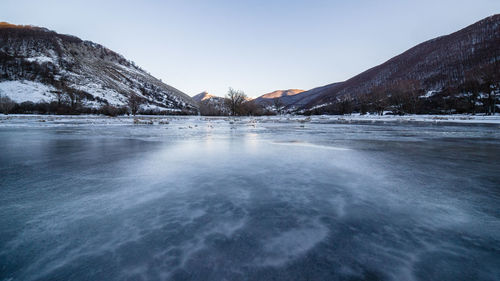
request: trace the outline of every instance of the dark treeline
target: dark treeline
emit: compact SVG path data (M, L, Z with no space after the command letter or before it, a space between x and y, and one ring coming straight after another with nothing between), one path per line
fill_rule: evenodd
M482 75L478 77L470 76L464 82L457 86L452 86L446 87L438 91L427 91L422 88L418 81L405 80L389 85L374 87L369 93L353 97L346 95L338 97L336 101L324 106L304 111L305 115L334 114L339 115L355 113L365 114L368 113L381 115L385 112L389 114L401 115L410 114L473 114L480 113L488 115L492 115L499 111L497 107L500 103L500 80L497 68L494 72L490 72L491 75Z
M339 115L355 113L388 114L400 115L411 114L474 114L479 113L489 115L495 114L500 103L500 72L494 63L492 68L468 74L464 82L457 86L450 86L437 91L426 91L417 80L401 80L388 85L373 87L369 93L355 96L343 95L327 105L299 112L306 115L313 115L326 114ZM38 103L30 102L16 103L6 96L0 96L0 113L29 114L102 114L113 116L129 114L158 115L190 115L198 113L192 110L175 111L158 109L167 106L163 104L153 104L155 109L145 105L148 101L143 97L147 89L142 90L143 96L133 93L121 93L129 98L125 106L116 106L109 104L107 100L67 86L69 83L63 78L51 82L57 90L52 91L53 97L51 101ZM279 99L274 100L274 106L268 107L260 106L246 96L244 92L230 89L224 98L210 98L199 103L199 114L207 116L256 116L280 114L286 111L286 106L280 103Z
M246 101L239 105L234 107L234 111L232 111L230 105L230 100L226 99L214 101L201 101L199 104L200 115L207 116L259 116L276 115L277 113L264 107L257 104L253 101Z
M70 90L65 92L59 91L54 91L54 100L47 102L43 101L38 103L27 101L21 103L17 103L13 101L7 96L0 95L0 113L7 114L47 114L68 115L91 114L101 114L109 116L128 115L134 115L138 114L145 115L190 115L194 113L188 110L182 111L176 111L153 109L145 109L141 108L144 101L139 98L135 95L131 94L127 105L121 106L110 105L107 101L103 100L89 99L85 99L88 95L82 92ZM98 106L85 106L83 101L97 101Z
M339 98L334 102L327 105L303 111L296 111L295 113L307 115L341 115L355 113L365 114L369 113L381 115L386 114L402 115L409 114L474 114L478 113L492 115L499 111L497 107L500 103L500 79L492 75L484 75L484 71L478 80L472 76L464 82L458 86L445 88L438 91L425 91L417 80L405 80L386 85L373 88L371 92L363 95L355 96L345 95ZM282 104L280 99L274 99L273 105L269 107L263 107L246 98L243 92L230 89L225 98L208 99L199 103L200 115L215 116L248 116L274 115L287 112L286 106Z
M204 100L199 103L199 107L200 115L207 116L252 116L275 115L275 112L257 104L252 100L249 99L243 91L237 90L230 88L226 96L222 98L217 97Z
M392 114L396 115L415 114L474 114L478 113L492 115L499 111L497 107L500 103L500 88L499 83L494 83L487 80L480 82L476 80L468 80L457 87L449 87L439 91L427 92L419 87L418 82L412 81L405 81L385 87L374 88L371 93L357 97L343 96L334 103L302 112L306 115L318 115L322 114L341 115L354 113L367 114ZM83 114L102 114L110 116L137 114L148 115L192 115L193 111L176 111L144 109L145 99L135 94L128 94L129 98L127 104L123 106L110 105L107 101L80 91L68 88L63 91L53 91L54 99L48 102L35 103L30 101L16 103L6 96L0 96L0 113L9 114L62 114L66 115ZM199 103L199 114L206 116L258 116L279 114L284 106L279 106L279 100L276 101L273 109L261 106L248 99L243 92L231 89L225 98L207 99ZM100 106L84 106L90 102Z

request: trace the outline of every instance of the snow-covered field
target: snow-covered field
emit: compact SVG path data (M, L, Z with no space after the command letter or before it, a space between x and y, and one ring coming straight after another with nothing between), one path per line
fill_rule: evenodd
M183 122L188 121L192 122L209 121L213 122L224 121L223 124L230 122L242 123L251 122L252 124L263 123L285 123L316 124L343 123L390 122L400 123L404 124L409 123L455 123L482 124L500 124L500 114L491 116L481 115L409 115L402 116L392 115L342 115L301 116L297 115L270 116L258 117L222 117L188 116L170 116L150 115L126 116L110 117L95 115L41 115L19 114L12 114L8 115L0 115L0 126L21 125L28 126L34 122L44 122L44 124L71 124L73 123L83 125L89 124L98 125L121 125L134 124L134 120L144 121L150 121L154 124L163 124L169 121L174 121Z
M0 82L0 95L7 96L17 103L21 103L27 101L31 101L37 103L45 101L46 102L50 102L54 100L56 96L51 92L56 90L55 88L38 82L29 81L25 80L17 80L15 81L4 81Z
M403 122L443 122L450 123L448 122L457 123L479 123L500 124L500 114L489 116L479 114L477 115L466 115L462 114L450 115L406 115L402 116L394 115L361 115L345 115L337 118L337 120L354 121L385 121L392 122L390 121ZM330 119L333 117L326 117L326 119Z
M500 259L500 125L427 117L413 121L417 117L313 116L281 116L254 118L151 116L125 117L7 115L0 118L0 280L364 280L498 280Z

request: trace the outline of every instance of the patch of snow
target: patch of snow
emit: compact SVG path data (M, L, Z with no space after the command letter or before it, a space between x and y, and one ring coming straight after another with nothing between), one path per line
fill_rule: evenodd
M145 104L141 105L141 110L150 110L158 112L165 111L173 112L177 112L181 111L181 109L173 108L168 108L162 107L152 104Z
M429 98L433 96L437 93L439 92L435 90L431 90L427 91L428 92L424 95L418 96L421 98Z
M17 103L20 103L26 101L31 101L37 103L44 101L49 102L54 99L54 94L51 92L56 90L54 87L43 84L39 82L36 82L24 80L18 80L14 81L6 81L0 82L0 95L4 95L7 96Z
M121 64L119 63L115 63L116 66L123 69L123 70L127 71L136 75L143 76L144 76L144 72L140 70L133 67L129 67Z
M313 110L324 107L328 106L334 103L329 102L327 103L325 103L314 106L309 109L309 110Z
M126 105L127 101L125 97L121 94L111 89L104 89L100 84L94 83L88 83L84 85L80 85L74 84L70 86L75 89L83 91L89 93L95 97L99 97L105 100L107 100L110 105L119 106Z
M52 57L42 56L36 56L38 57L25 58L26 61L33 62L38 62L40 64L47 62L55 63Z

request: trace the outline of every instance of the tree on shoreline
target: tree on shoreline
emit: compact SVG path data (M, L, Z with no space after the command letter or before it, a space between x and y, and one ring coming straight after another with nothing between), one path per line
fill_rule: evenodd
M225 98L225 101L229 109L232 116L240 115L242 114L243 104L246 100L247 98L246 94L242 91L240 90L236 90L232 88L229 88L229 90Z
M8 96L3 96L1 93L0 96L0 113L7 114L9 114L11 110L15 107L16 103L9 98Z
M285 105L281 99L280 97L273 99L273 104L277 114L279 115L283 114L284 108L285 110Z
M128 99L128 105L132 114L132 115L136 115L140 108L143 103L143 99L141 97L134 93L130 93Z

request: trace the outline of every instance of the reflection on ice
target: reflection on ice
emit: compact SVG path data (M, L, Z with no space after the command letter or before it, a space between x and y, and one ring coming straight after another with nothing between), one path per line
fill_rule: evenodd
M316 123L314 118L302 128L294 120L252 119L235 120L169 117L169 124L135 125L125 120L92 119L96 127L72 118L43 122L13 122L0 127L0 173L0 277L7 280L124 280L381 280L493 280L500 275L500 224L498 215L500 171L500 134L497 127L483 126L410 124L350 124Z
M272 144L281 145L287 145L303 147L307 147L324 149L337 150L350 150L346 148L345 148L330 146L314 144L309 143L305 142L297 141L289 141L287 142L271 142Z

